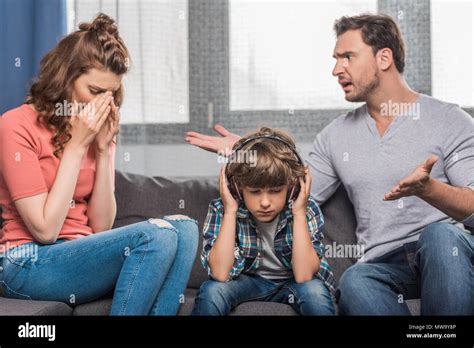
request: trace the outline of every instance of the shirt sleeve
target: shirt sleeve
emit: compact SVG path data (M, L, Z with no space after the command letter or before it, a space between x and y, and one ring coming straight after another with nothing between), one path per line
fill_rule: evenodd
M222 210L218 208L215 204L216 201L212 201L209 206L208 213L204 224L203 233L203 249L201 255L201 262L208 275L212 278L215 279L212 275L211 269L208 262L209 254L218 237L220 227L222 222L223 214ZM227 281L235 278L244 270L245 260L237 243L234 244L234 262Z
M39 155L40 151L37 142L24 125L17 122L11 122L11 119L0 120L0 172L11 197L12 201L46 192L47 192L47 187L41 169L39 161Z
M445 116L451 120L449 129L446 130L447 134L444 152L444 159L445 171L451 185L458 187L467 187L474 191L474 121L470 115L457 106L452 105ZM467 226L474 227L474 213L461 222Z
M324 237L323 233L324 219L321 211L318 205L313 197L310 197L308 201L307 211L306 215L308 226L309 232L311 235L311 241L314 249L318 255L321 260L324 255L324 249L322 241Z
M310 152L307 163L309 166L312 178L312 186L311 191L312 195L318 204L322 204L330 198L337 189L340 183L340 180L333 166L329 149L329 134L332 124L330 124L319 133L313 143L313 147Z

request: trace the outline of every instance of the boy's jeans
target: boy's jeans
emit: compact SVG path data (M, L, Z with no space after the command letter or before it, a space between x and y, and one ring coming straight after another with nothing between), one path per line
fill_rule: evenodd
M297 312L303 315L334 315L334 307L332 297L328 289L320 279L316 278L310 281L303 283L297 283L292 279L279 280L275 281L264 278L258 275L246 274L240 274L236 279L226 282L220 282L213 280L208 280L202 284L197 295L192 315L228 315L232 309L241 303L249 301L255 301L278 302L291 305Z
M69 241L59 240L54 244L48 245L32 242L15 247L0 255L0 290L6 297L30 300L62 301L73 306L95 300L106 294L115 288L110 315L175 315L179 308L196 253L198 238L198 231L196 222L185 216L175 215L134 224Z
M474 236L467 234L452 224L446 223L434 223L427 226L422 232L418 241L406 244L399 248L367 263L359 263L352 266L343 274L336 294L341 314L352 315L411 315L404 300L421 297L421 315L474 315L474 292L473 260Z

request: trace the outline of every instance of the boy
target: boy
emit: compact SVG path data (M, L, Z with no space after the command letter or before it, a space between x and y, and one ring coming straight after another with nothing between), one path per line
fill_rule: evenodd
M321 229L324 222L321 211L310 194L311 180L309 173L296 152L292 139L283 132L264 127L255 133L243 138L235 144L230 162L220 171L220 198L211 201L203 232L204 240L201 260L211 279L203 283L196 298L192 315L227 315L238 304L249 301L269 301L289 304L301 315L334 315L334 307L332 299L334 277L323 255L322 234ZM257 158L251 163L239 159Z

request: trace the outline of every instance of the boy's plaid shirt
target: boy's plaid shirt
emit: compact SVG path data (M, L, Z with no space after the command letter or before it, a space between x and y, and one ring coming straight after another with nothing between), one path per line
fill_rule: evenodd
M237 212L236 240L234 248L234 263L230 272L229 280L236 278L240 273L255 270L260 266L263 258L262 243L256 232L256 225L249 211L242 203ZM335 294L334 280L334 276L324 256L324 248L322 242L323 237L322 228L324 224L324 219L321 211L315 200L311 196L308 201L306 216L313 246L320 259L320 270L315 276L323 281L332 293ZM217 238L224 214L224 208L221 198L210 201L208 212L203 229L203 249L201 255L201 261L209 276L212 277L211 271L208 262L209 253ZM292 269L291 261L292 257L292 238L293 218L291 210L288 207L280 213L274 243L275 253L278 258L287 269Z

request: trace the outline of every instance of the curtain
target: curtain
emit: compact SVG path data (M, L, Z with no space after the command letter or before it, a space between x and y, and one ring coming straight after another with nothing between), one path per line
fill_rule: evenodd
M0 0L0 114L23 103L33 79L38 73L40 60L66 33L67 25L66 0Z

